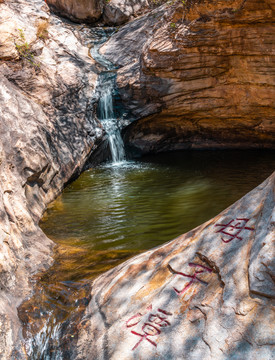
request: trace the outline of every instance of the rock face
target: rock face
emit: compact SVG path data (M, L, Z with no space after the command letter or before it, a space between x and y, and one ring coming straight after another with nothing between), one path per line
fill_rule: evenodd
M47 3L53 11L76 22L83 22L94 23L99 20L105 24L115 26L120 25L150 10L150 1L146 0L108 0L110 1L102 0L47 0Z
M265 147L274 148L275 130L274 111L275 79L273 75L275 66L274 50L274 0L193 1L189 0L184 3L178 2L174 5L166 8L162 7L124 26L102 47L101 52L120 68L118 72L117 83L123 103L135 121L126 131L125 140L131 150L140 152L159 151L174 149L219 147Z
M105 24L112 25L120 25L128 21L132 18L143 13L150 8L148 0L111 0L106 3L104 7L103 20Z
M52 262L51 254L53 243L43 233L38 226L38 222L47 204L55 198L70 179L80 173L90 153L97 148L97 141L102 137L102 130L94 118L92 109L97 77L95 65L88 55L88 49L82 46L69 28L66 28L60 20L50 16L48 6L41 0L12 2L0 4L0 133L0 292L0 359L28 359L23 347L21 329L21 324L17 316L17 307L23 299L30 295L34 284L32 277L37 271L48 268Z
M90 22L94 22L98 20L101 16L103 12L103 8L104 0L47 0L47 4L55 11L63 16L67 17L72 20L78 22L83 22L81 21Z
M99 277L94 283L91 294L91 300L79 328L78 343L72 357L79 360L90 359L121 359L206 360L252 359L263 360L270 360L274 358L275 335L275 315L272 303L275 297L274 238L274 230L275 172L266 181L216 217L195 229L162 246L135 257Z

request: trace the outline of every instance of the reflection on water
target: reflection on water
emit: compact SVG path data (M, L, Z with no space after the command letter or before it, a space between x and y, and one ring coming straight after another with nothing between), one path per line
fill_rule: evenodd
M274 152L265 152L256 151L191 151L163 154L145 157L137 162L124 162L114 165L104 165L86 172L76 181L67 187L62 195L48 210L41 223L42 228L48 236L58 243L66 244L80 248L84 251L82 264L84 277L88 276L87 272L94 272L84 259L103 251L107 255L111 251L119 257L128 251L132 254L161 244L193 228L214 216L252 189L272 173L275 163ZM89 271L84 270L85 266L89 267Z

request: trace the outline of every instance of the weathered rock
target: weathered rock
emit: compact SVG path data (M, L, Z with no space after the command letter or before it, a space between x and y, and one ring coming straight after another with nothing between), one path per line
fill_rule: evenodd
M166 359L198 359L211 360L245 359L270 360L274 358L275 334L275 315L273 307L273 301L275 297L274 268L274 224L275 172L266 181L216 217L186 234L164 245L136 257L102 275L94 282L91 294L91 300L81 324L77 346L73 355L73 359Z
M136 17L145 13L151 9L150 2L149 0L112 0L108 1L102 0L47 0L47 3L53 11L76 22L84 22L93 23L99 20L107 25L120 25Z
M104 0L47 0L47 4L56 12L61 15L66 17L74 21L79 22L85 21L86 22L94 22L98 20L101 16L103 12L103 8Z
M112 25L120 25L128 21L134 17L140 15L144 13L150 9L148 0L111 0L106 3L104 7L103 20L105 24Z
M125 140L131 149L142 152L189 148L228 147L265 147L274 148L275 130L275 112L273 99L275 95L274 61L274 1L249 0L211 1L190 1L166 8L162 7L124 26L100 50L107 58L120 67L117 79L118 88L124 105L131 114L133 120L139 120L126 129Z
M0 3L1 29L5 36L0 33L1 44L0 53L0 241L0 359L27 359L22 340L21 324L17 316L17 308L24 298L31 294L34 283L32 277L37 271L48 268L52 262L51 254L54 243L43 234L38 225L39 220L48 203L56 197L70 179L80 173L91 151L97 148L97 141L102 137L102 129L93 116L93 106L97 76L94 63L88 55L88 49L83 47L70 30L59 20L50 15L47 5L41 0L28 1L19 1Z

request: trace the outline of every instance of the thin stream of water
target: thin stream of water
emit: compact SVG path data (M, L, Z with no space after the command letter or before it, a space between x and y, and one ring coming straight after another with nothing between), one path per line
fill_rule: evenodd
M111 63L100 54L99 50L102 45L108 38L105 32L102 37L95 45L91 50L91 54L94 59L107 70L101 72L99 76L98 83L97 87L100 95L97 114L108 137L109 145L113 163L118 164L126 158L123 141L121 135L119 125L115 115L113 104L113 96L115 92L115 81L116 77L115 68L112 63Z

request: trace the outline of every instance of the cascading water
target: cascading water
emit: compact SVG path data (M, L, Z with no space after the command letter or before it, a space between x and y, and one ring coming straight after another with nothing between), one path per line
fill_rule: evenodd
M115 68L112 64L99 53L99 49L101 46L107 39L106 32L104 35L95 45L91 50L91 54L94 59L107 70L101 72L99 76L98 84L97 88L99 93L100 98L98 106L98 116L106 133L108 137L109 144L113 163L117 164L125 160L125 153L124 146L120 131L119 125L117 119L115 115L113 104L113 96L115 92L115 78L116 80Z

